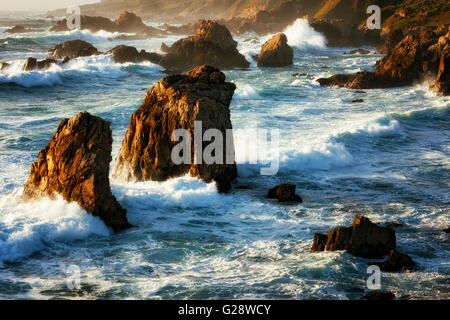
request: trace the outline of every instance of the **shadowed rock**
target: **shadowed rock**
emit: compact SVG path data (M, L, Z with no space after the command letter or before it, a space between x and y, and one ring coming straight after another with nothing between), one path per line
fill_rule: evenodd
M188 173L192 176L200 178L208 182L215 181L220 192L227 192L231 186L231 181L238 175L234 161L234 146L227 144L223 153L222 164L195 164L194 160L196 152L194 141L194 121L202 121L202 134L208 129L218 129L224 138L225 144L226 129L232 129L229 106L236 87L233 83L225 82L225 75L216 68L208 66L201 66L184 75L174 74L163 78L148 92L143 104L131 117L129 126L116 161L113 178L129 181L143 181L152 180L163 181L173 177L178 177ZM171 155L174 146L179 143L171 140L173 132L178 129L186 129L191 135L191 144L190 163L175 164L172 160ZM228 153L233 155L232 164L228 164L224 156ZM203 143L202 148L203 152L208 143Z
M155 53L149 53L144 50L139 51L134 47L124 45L120 45L106 52L107 55L111 55L116 63L129 63L127 62L135 63L139 63L147 61L154 63L159 63L161 59L161 56Z
M54 64L56 63L56 60L50 58L39 61L35 58L29 57L31 58L28 58L23 67L23 71L27 71L44 70L49 68Z
M312 251L328 251L345 250L354 255L369 258L379 258L388 255L391 250L395 249L396 243L395 231L391 229L378 226L365 217L358 215L354 217L354 219L352 227L338 227L328 232L328 235L320 234L316 234L314 240L312 247Z
M4 70L10 66L10 64L8 63L1 63L0 66L0 70Z
M431 91L432 90L438 93L446 96L450 94L450 50L448 50L446 54L442 54L440 62L438 74L434 83L431 87Z
M4 31L5 33L9 33L13 34L18 33L24 33L39 32L43 30L34 30L26 28L23 26L15 26L11 28Z
M391 272L406 272L415 266L415 262L407 255L399 252L395 250L391 250L390 254L386 262L372 262L368 265L375 265L379 266L382 271Z
M170 47L164 45L164 50L168 54L162 58L161 65L169 70L184 71L206 64L222 69L243 68L249 67L249 63L244 56L239 53L237 49L237 42L233 40L232 36L226 27L212 20L203 20L199 26L195 35L187 38L181 39L176 42Z
M287 37L281 33L274 36L267 41L263 45L260 53L257 60L259 67L281 67L288 66L293 64L293 49L289 46L287 42Z
M352 50L349 52L345 54L355 55L354 54L366 55L370 53L370 51L369 50L361 49L354 49L356 50Z
M296 189L296 186L291 184L282 184L280 185L275 187L269 190L268 193L267 198L270 199L276 199L280 202L297 202L301 203L302 202L302 198L295 193Z
M95 216L99 217L110 227L117 231L130 227L126 217L126 210L122 208L110 191L109 172L109 165L111 160L112 138L110 127L110 123L103 120L86 112L82 112L72 118L61 121L55 134L48 144L38 155L38 161L32 164L30 176L24 187L23 195L25 199L37 199L43 197L53 198L59 194L66 200L76 202L83 208Z
M66 57L71 59L75 58L80 57L95 55L99 54L98 50L91 44L87 42L80 40L71 40L73 41L68 41L61 44L56 45L54 48L49 51L52 57L58 59L62 59Z
M163 32L157 29L150 26L145 25L140 17L133 13L125 11L118 18L115 23L117 26L119 32L133 33L142 34L153 35L162 34Z

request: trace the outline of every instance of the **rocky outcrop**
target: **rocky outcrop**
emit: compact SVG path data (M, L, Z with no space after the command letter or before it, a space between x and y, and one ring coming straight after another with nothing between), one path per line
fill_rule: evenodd
M197 134L202 134L209 129L216 129L220 131L225 140L227 129L232 129L229 106L236 87L233 83L225 82L225 76L220 70L213 67L204 65L193 70L184 75L174 74L163 78L147 93L144 103L131 117L129 127L123 140L119 154L116 161L113 177L117 179L128 181L144 181L151 180L162 181L187 174L200 178L208 182L215 181L220 192L227 192L231 186L231 181L238 175L234 161L234 146L228 141L224 148L222 156L219 160L222 164L215 163L211 164L198 161L198 152L204 151L209 144L204 142L201 147L194 144L194 122L201 122L201 129L197 128ZM189 132L191 137L190 150L184 150L189 161L175 164L171 156L173 148L179 143L171 140L172 134L178 129L185 129ZM233 155L232 162L224 158L226 154Z
M351 51L345 54L353 55L355 54L366 55L370 53L370 51L369 50L361 49L356 49Z
M155 35L162 34L162 31L152 27L148 26L143 23L142 19L135 14L127 11L124 11L115 22L117 26L117 31L120 32L133 33L151 35Z
M384 227L380 227L373 223L368 218L358 215L355 216L351 227L339 227L329 231L327 235L323 234L316 234L314 238L314 242L312 246L312 251L328 251L345 250L354 255L367 258L379 258L388 255L396 246L396 238L394 230Z
M302 202L302 198L295 193L296 191L296 186L291 184L282 184L280 185L275 187L269 190L268 193L267 198L270 199L277 199L279 203L280 202L296 202L300 203Z
M116 63L139 63L147 61L154 63L159 63L161 59L161 56L155 53L149 53L144 50L139 51L134 47L123 45L119 45L104 54L111 55Z
M8 63L0 63L0 70L4 70L10 66L10 64Z
M11 28L4 31L6 33L14 34L19 33L26 33L39 32L43 30L37 30L29 29L23 26L15 26Z
M379 53L383 54L387 54L395 48L400 41L404 38L404 34L402 30L400 29L396 29L386 34L388 35L384 36L384 40L383 44L378 46L376 50Z
M54 64L56 64L56 60L51 58L46 59L38 61L36 58L31 57L26 60L26 61L23 67L23 71L32 71L39 70L39 71L48 69L49 68Z
M293 64L293 49L288 45L287 36L281 33L274 36L267 41L263 45L260 53L257 60L258 67L281 67L288 66Z
M243 68L247 68L249 65L244 56L239 53L237 49L237 42L233 40L232 36L226 27L214 21L208 20L203 20L199 26L195 35L187 38L181 39L174 43L171 47L165 46L165 50L168 54L162 58L161 65L166 68L173 71L184 71L206 64L222 69Z
M430 89L440 94L447 96L450 94L450 51L446 54L442 54L440 62L438 74L434 83L431 87Z
M80 40L71 40L73 41L68 41L61 44L56 45L54 48L49 51L51 56L56 59L62 59L66 57L71 59L75 58L80 57L95 55L99 54L98 50L91 44L87 42Z
M117 231L130 227L126 217L126 210L122 208L110 191L109 172L109 165L111 160L112 138L110 127L110 123L103 120L86 112L82 112L72 118L61 121L55 134L48 145L39 153L37 162L32 164L30 176L24 187L23 195L25 199L36 199L42 197L54 197L59 194L67 201L76 202L83 208L92 214L99 217L110 227Z
M432 31L426 31L407 35L393 50L380 61L377 64L375 72L369 72L365 71L356 73L352 75L336 75L326 79L322 78L317 80L322 86L335 86L356 89L383 88L410 85L415 81L419 80L427 74L438 74L441 59L442 55L448 56L448 52L450 52L450 33L445 29L439 28Z
M411 270L415 266L415 262L407 255L399 252L393 249L391 251L387 261L383 262L372 262L368 265L375 265L379 266L382 271L391 272L407 272Z
M114 32L118 31L118 27L114 22L107 18L98 16L91 16L81 15L80 20L80 26L82 30L88 30L92 32L97 32L103 30L109 32ZM62 32L69 31L67 24L67 19L64 19L57 22L56 25L50 28L50 31L55 32Z

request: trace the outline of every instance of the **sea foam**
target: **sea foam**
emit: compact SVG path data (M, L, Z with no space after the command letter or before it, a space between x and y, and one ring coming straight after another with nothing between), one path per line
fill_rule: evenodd
M325 37L320 33L314 30L309 24L307 19L300 19L302 18L296 20L293 24L287 27L284 31L288 39L288 43L292 46L300 48L305 47L313 47L322 48L326 47L327 41Z

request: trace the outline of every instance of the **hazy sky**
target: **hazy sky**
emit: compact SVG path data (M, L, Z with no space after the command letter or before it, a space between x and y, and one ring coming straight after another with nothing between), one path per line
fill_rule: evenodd
M45 11L53 9L57 9L66 7L69 5L85 4L90 3L100 2L100 0L0 0L0 11Z

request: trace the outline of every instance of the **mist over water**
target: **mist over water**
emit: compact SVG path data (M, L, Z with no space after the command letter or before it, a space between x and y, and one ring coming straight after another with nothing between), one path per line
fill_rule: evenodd
M276 176L260 176L261 165L245 163L245 146L239 142L236 146L238 177L233 186L248 186L225 195L218 193L214 184L208 184L191 177L182 177L163 182L123 183L112 180L112 192L127 210L130 223L137 227L114 235L102 222L83 211L78 205L60 199L23 203L20 196L32 163L53 135L60 121L85 110L110 121L113 132L113 160L117 155L131 115L142 103L147 90L164 75L160 67L152 64L116 64L107 56L77 58L62 67L56 66L41 72L22 72L21 67L28 56L44 57L49 49L60 42L82 38L104 52L123 42L148 51L158 51L162 42L170 44L183 36L133 41L116 40L114 34L79 31L55 34L46 32L23 35L0 34L0 61L13 63L11 68L0 72L0 298L97 298L212 299L217 298L358 299L366 293L367 260L340 252L310 253L313 235L341 225L350 225L355 214L363 214L378 223L394 222L404 225L396 229L398 249L418 262L418 270L410 274L383 274L382 288L410 298L448 299L449 237L441 231L449 225L450 137L450 99L430 94L426 83L408 87L359 92L340 88L323 88L314 80L320 77L372 68L381 55L342 55L351 48L328 48L323 36L311 29L306 20L300 19L284 31L295 50L294 65L286 68L260 69L254 63L248 71L226 71L227 79L238 85L230 109L237 142L245 140L245 128L280 129L280 170ZM264 199L268 189L284 182L294 183L305 202L301 205L284 205ZM239 50L247 56L258 53L265 38L244 42L252 34L235 37L239 44ZM81 290L74 292L66 288L66 270L72 264L81 268ZM0 30L12 24L0 18ZM48 22L35 22L35 28L45 28ZM307 74L301 78L292 77L293 73ZM361 97L364 103L350 103Z

